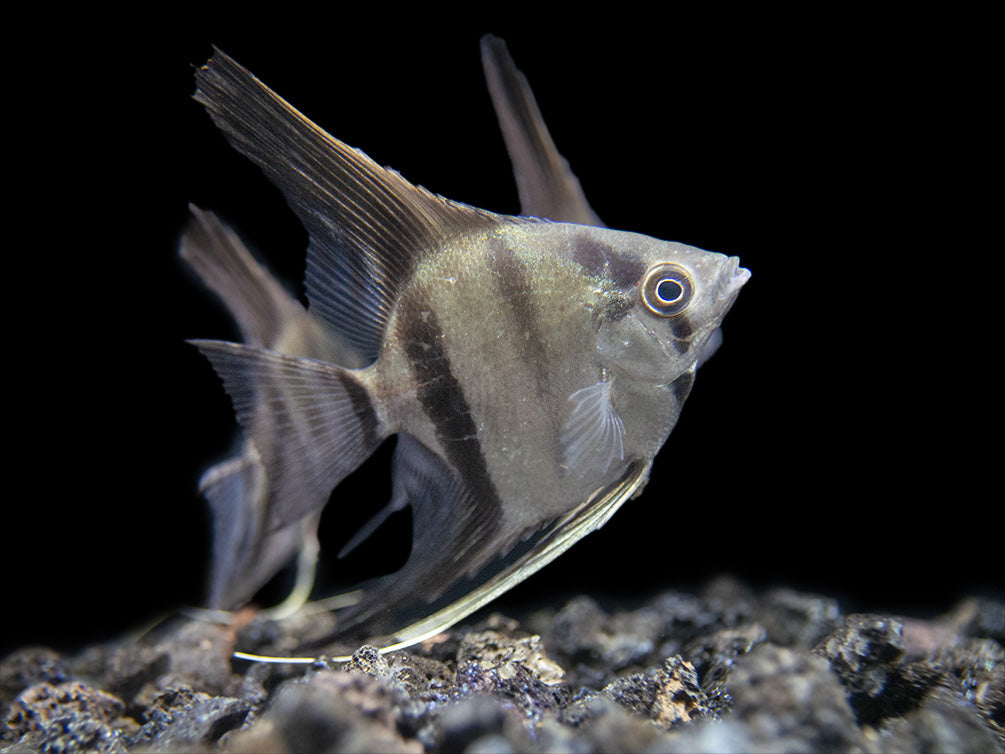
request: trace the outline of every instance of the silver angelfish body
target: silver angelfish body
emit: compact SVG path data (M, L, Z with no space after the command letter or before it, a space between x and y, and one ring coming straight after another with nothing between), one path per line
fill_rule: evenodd
M219 498L260 518L257 549L290 552L301 528L309 534L333 489L391 435L397 435L391 501L350 541L350 548L370 534L395 510L412 507L413 549L402 570L364 585L361 602L339 615L341 628L382 635L398 646L414 643L449 626L537 570L608 519L622 503L640 490L692 387L696 368L717 347L719 325L749 276L734 257L599 226L569 172L559 180L588 225L498 215L444 199L409 183L321 130L219 50L197 74L197 96L234 146L258 164L279 187L308 230L307 288L310 310L290 315L315 335L290 348L278 334L245 338L246 344L196 341L223 380L247 440L243 457L267 483L267 500L249 504L232 495ZM534 166L521 165L518 134L506 133L523 195L535 192ZM509 77L531 118L539 118L528 90L510 69ZM233 562L249 559L238 544Z

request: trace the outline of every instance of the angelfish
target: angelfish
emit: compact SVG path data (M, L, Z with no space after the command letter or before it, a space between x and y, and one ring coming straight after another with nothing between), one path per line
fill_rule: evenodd
M279 336L248 338L245 344L195 340L225 383L258 471L268 479L269 501L258 527L267 540L277 532L294 532L324 507L333 489L391 435L400 437L393 459L391 500L362 531L370 533L393 511L412 507L414 547L403 569L365 585L361 601L340 615L340 628L385 635L399 646L420 641L454 623L533 573L605 521L646 483L653 459L676 422L698 366L719 343L719 325L749 275L736 258L600 226L591 212L581 224L499 215L432 195L327 134L224 53L218 51L197 74L197 97L234 147L258 164L280 188L309 233L306 283L311 328L317 322L331 338L330 358L315 348L285 348Z

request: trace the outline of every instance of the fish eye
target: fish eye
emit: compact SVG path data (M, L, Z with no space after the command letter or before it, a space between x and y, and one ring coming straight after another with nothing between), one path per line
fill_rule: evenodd
M640 290L642 301L650 311L659 316L669 317L679 314L686 309L693 295L693 286L689 274L682 268L674 264L664 263L652 267L643 278Z

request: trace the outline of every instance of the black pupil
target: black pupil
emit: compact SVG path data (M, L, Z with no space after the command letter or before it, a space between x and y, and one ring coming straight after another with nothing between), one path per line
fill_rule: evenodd
M673 279L663 279L657 286L656 291L657 295L663 302L672 303L679 299L683 293L683 287L679 282Z

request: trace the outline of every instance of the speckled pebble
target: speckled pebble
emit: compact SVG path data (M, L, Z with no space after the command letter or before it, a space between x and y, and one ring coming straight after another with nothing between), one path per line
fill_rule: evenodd
M25 689L8 707L4 722L4 743L17 743L28 749L67 752L65 753L91 751L112 754L127 751L125 736L117 723L126 705L117 697L79 681L69 681L60 684L40 683Z
M68 656L35 647L13 652L0 665L4 728L1 754L37 751L159 752L182 749L197 752L387 751L414 754L507 754L511 752L589 754L594 752L843 751L874 753L926 750L1005 752L1005 653L999 640L1000 604L985 600L965 600L935 620L881 614L841 616L836 601L823 596L778 589L759 597L735 580L721 578L696 595L669 591L637 605L612 608L586 596L515 619L496 614L437 636L422 645L386 654L367 644L329 649L352 656L348 662L320 660L312 664L260 664L230 657L235 643L256 652L275 647L297 655L303 636L317 637L303 615L288 624L258 618L239 628L178 618L137 641L107 642Z

